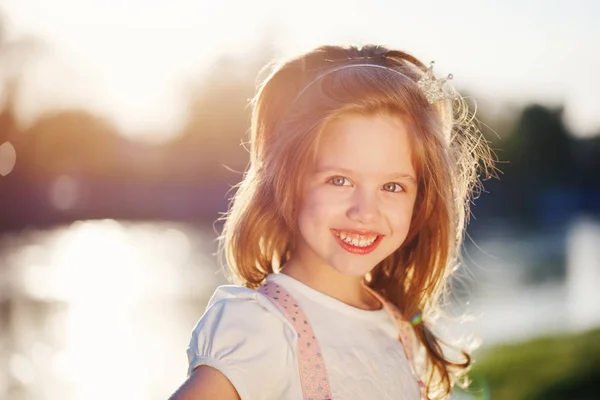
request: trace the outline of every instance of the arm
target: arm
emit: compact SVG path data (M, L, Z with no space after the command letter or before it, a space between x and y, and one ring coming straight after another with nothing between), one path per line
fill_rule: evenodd
M241 400L236 390L229 380L219 371L206 365L202 365L195 369L189 377L184 383L168 400L210 400L214 399L225 400Z

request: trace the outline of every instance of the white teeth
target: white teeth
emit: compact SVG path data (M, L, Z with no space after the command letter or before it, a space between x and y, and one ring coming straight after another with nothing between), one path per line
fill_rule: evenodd
M349 234L338 232L337 235L345 242L353 245L359 247L365 247L370 245L374 243L378 236L376 235L367 237L354 234Z

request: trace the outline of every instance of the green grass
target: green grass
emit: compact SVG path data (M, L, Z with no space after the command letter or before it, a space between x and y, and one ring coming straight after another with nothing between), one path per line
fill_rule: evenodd
M504 345L483 350L475 356L476 361L470 374L473 384L470 391L476 399L511 400L600 400L600 329L580 334L546 337L516 344Z

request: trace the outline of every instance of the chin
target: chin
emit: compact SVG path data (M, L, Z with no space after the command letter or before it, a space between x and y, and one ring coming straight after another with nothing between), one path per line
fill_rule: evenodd
M341 274L350 277L362 277L371 271L377 264L367 266L363 264L364 265L345 265L339 267L334 264L331 265L332 269Z

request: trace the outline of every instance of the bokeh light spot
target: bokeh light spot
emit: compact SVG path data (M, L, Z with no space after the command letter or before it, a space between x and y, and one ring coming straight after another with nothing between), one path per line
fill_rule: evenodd
M9 142L4 142L0 147L0 175L7 176L13 169L16 163L16 151L13 145Z
M78 183L72 178L63 174L55 180L51 186L49 195L51 203L54 207L60 210L68 210L73 208L76 204L79 198L79 190Z

